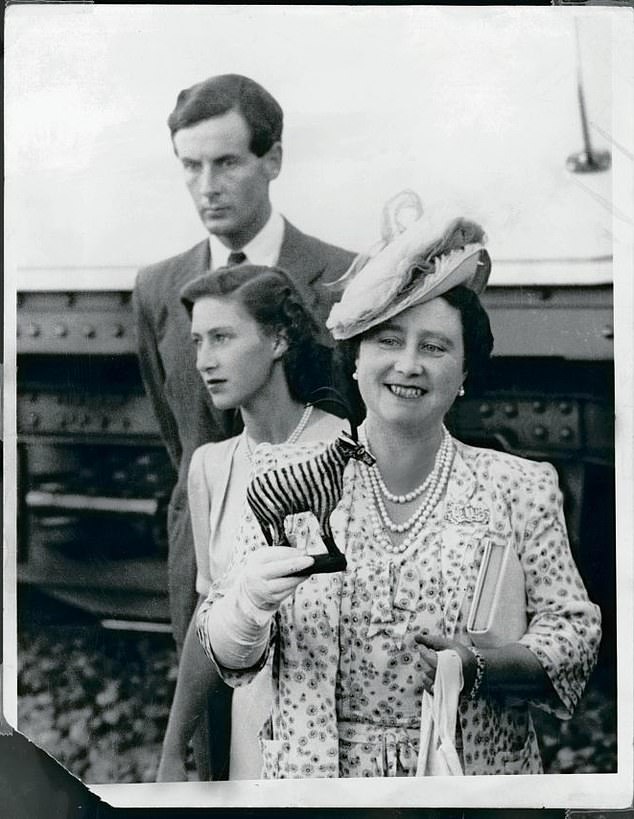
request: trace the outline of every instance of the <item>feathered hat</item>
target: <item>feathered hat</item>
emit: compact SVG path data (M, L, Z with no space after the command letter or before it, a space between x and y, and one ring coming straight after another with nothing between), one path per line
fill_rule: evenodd
M476 223L461 217L451 219L437 211L433 219L425 213L418 195L407 189L389 200L384 208L382 222L382 238L368 253L357 256L348 270L333 286L345 287L341 300L333 306L326 324L335 341L351 338L393 317L407 308L431 300L461 283L480 294L489 279L491 267L490 257L484 246L486 239L483 229Z

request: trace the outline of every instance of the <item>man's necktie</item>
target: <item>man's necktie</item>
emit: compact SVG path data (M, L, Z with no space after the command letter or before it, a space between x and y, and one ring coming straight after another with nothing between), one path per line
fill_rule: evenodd
M242 264L248 260L246 254L241 251L232 251L229 255L227 261L227 266L236 266Z

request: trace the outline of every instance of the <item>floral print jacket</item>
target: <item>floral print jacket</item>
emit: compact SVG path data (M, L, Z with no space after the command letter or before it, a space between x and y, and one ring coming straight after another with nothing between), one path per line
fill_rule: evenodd
M554 694L547 700L529 703L565 719L572 715L596 661L601 632L599 608L590 602L570 552L556 472L553 466L490 450L468 446L454 439L456 451L449 485L425 536L438 542L445 596L444 629L446 637L470 644L466 623L485 546L490 539L513 544L524 572L528 628L520 641L536 655L550 678ZM264 763L263 778L340 777L336 692L341 660L340 639L343 573L311 576L280 606L271 634L274 686L272 715L260 734ZM476 700L460 698L458 720L464 774L526 774L543 772L537 740L527 702L489 697L484 686ZM206 652L214 660L205 623L213 614L213 604L233 582L247 554L266 545L251 515L245 513L235 562L226 576L215 584L198 614L198 632ZM352 460L346 468L342 498L331 519L335 539L344 552L353 548L362 524L353 502L362 467ZM256 469L264 471L320 451L321 444L300 447L261 445L256 451ZM264 664L266 656L258 667L236 672L220 667L220 673L232 687L247 684ZM414 605L425 606L423 591L416 583ZM324 551L316 534L310 551Z

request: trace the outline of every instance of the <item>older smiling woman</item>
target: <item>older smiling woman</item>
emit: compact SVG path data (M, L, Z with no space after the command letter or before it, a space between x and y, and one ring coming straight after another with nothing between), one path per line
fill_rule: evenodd
M569 549L556 473L551 465L461 443L447 432L443 419L468 380L490 356L493 343L488 318L475 293L485 285L490 268L482 230L474 222L453 219L443 231L421 218L401 232L387 229L381 249L353 266L342 300L333 309L328 323L335 339L342 341L368 414L359 435L376 460L374 467L352 460L345 469L342 499L332 517L332 529L349 565L345 573L290 578L291 571L308 567L313 558L281 548L266 550L258 533L242 531L243 555L223 582L216 585L198 613L198 632L206 651L232 686L248 683L274 646L272 715L263 731L264 776L412 776L436 772L427 759L430 722L441 698L453 705L453 735L443 737L453 753L446 772L471 774L538 773L543 771L529 704L570 718L596 660L600 634L600 613L588 598ZM504 635L482 647L469 623L480 571L491 545L501 545L515 566L521 589L512 602L526 624L517 633ZM260 470L283 465L320 449L281 447L259 449Z

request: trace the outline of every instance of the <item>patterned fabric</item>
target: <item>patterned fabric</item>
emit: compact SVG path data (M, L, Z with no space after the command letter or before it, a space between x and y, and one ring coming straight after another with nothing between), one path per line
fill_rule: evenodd
M387 555L375 544L369 512L369 492L357 462L347 464L342 497L331 523L337 544L343 544L349 568L344 574L310 576L281 606L271 637L275 693L271 718L262 731L264 778L411 775L415 773L422 691L419 655L413 636L428 632L469 643L465 625L486 540L490 539L513 543L525 573L529 627L521 642L536 654L553 684L553 695L532 704L567 719L573 712L596 660L600 636L600 610L589 601L569 549L555 468L486 449L469 447L456 441L456 454L446 496L433 512L418 539L403 555ZM460 698L456 743L466 774L539 773L542 769L536 736L527 703L487 696L486 686L476 701ZM247 552L263 547L263 536L245 520L241 537L243 552L224 582L231 583ZM199 632L207 654L211 655L204 626L225 586L217 583L199 612ZM270 447L263 454L270 468L297 459L296 447ZM220 671L233 686L248 683L256 670ZM316 521L305 519L291 528L305 540L316 536Z

